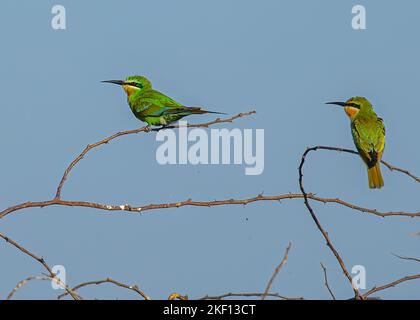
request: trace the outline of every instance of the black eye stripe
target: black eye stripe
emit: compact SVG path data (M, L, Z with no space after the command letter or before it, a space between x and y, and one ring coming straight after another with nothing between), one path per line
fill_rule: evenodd
M360 109L360 106L358 104L354 103L347 103L347 106L355 108Z
M143 86L139 83L133 82L129 84L132 86L134 86L139 88L143 88Z

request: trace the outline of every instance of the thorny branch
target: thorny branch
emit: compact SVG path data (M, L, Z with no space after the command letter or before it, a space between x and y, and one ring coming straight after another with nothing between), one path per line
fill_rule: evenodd
M303 175L303 167L307 156L309 152L318 150L319 149L324 149L324 147L316 146L318 147L307 148L303 155L302 154L301 162L298 169L299 171L299 183L300 189L304 197L304 202L310 214L318 229L322 234L328 246L336 258L344 274L350 283L353 289L356 299L362 298L360 294L359 289L353 286L353 281L352 277L347 268L342 258L334 246L328 234L319 221L314 211L310 205L308 199L307 194L304 188ZM333 149L328 147L330 151Z
M289 193L271 196L265 196L261 194L254 197L242 199L230 199L207 201L194 201L191 199L171 203L151 204L140 206L132 206L128 204L119 205L98 203L94 202L54 199L46 201L30 202L25 202L8 208L0 212L0 220L11 213L19 210L38 207L40 208L57 205L58 206L84 207L108 211L146 212L152 210L175 208L186 206L209 207L225 205L246 205L254 202L267 201L279 201L289 199L300 199L304 198L304 194L296 194ZM380 217L397 216L420 217L420 212L408 212L398 211L382 212L375 209L371 209L352 204L338 198L324 198L316 196L314 193L308 193L306 198L323 203L333 203L338 204L363 213L372 214Z
M417 182L420 182L420 178L409 172L408 170L397 167L381 159L381 163L385 165L390 171L397 171L405 174L410 177ZM353 154L358 155L358 152L350 149L334 147L324 146L317 146L309 149L313 149L313 151L320 150L325 150L343 152L349 153Z
M278 293L234 293L230 292L228 293L216 296L211 296L207 295L201 298L197 299L198 300L221 300L227 298L249 297L253 298L254 297L264 297L262 296L276 298L283 300L304 300L304 298L302 297L288 297L281 295Z

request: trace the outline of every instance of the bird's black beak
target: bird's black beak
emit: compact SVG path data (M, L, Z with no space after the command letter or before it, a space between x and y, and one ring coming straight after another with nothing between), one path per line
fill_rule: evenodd
M125 83L125 81L119 80L106 80L101 82L106 83L110 83L120 85L124 85Z
M326 104L334 105L343 106L341 107L345 107L348 105L344 102L328 102Z

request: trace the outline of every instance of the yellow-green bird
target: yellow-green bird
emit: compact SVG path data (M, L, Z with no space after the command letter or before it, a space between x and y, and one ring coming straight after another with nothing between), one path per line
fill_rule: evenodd
M359 154L367 166L368 172L369 188L380 188L384 186L384 182L382 176L380 168L380 163L385 144L385 127L382 119L378 117L373 108L372 104L365 97L354 97L344 102L329 102L326 104L332 104L342 106L349 117L351 121L351 129L354 142Z
M165 127L176 121L177 121L186 116L197 114L205 114L209 113L216 114L225 114L220 112L208 111L200 107L192 107L186 106L178 102L158 91L152 88L152 84L145 76L130 76L123 80L106 80L101 82L116 84L122 86L127 95L127 101L134 115L140 120L147 123L149 127L152 125Z

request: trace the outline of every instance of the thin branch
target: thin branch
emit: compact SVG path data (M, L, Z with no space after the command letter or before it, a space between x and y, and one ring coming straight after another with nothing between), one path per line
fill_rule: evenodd
M229 199L209 201L194 201L191 199L171 203L151 204L140 206L133 206L128 204L118 205L105 204L93 202L55 199L46 201L32 202L25 202L8 208L0 212L0 220L9 214L19 210L31 208L41 208L51 206L60 206L83 207L109 211L145 212L151 210L175 208L186 206L209 207L225 205L246 205L254 202L265 201L277 201L289 199L300 199L304 198L304 194L291 194L290 193L271 196L258 195L254 197L242 199ZM325 198L319 197L312 193L308 193L307 198L318 202L327 203L333 203L338 204L363 213L372 214L380 217L395 216L420 217L420 212L407 212L399 211L381 212L376 209L371 209L362 207L345 201L338 198Z
M71 289L74 292L83 287L94 285L100 285L106 283L110 283L115 285L135 292L141 296L146 300L150 300L152 299L141 290L139 288L137 285L132 285L124 284L109 277L107 278L102 280L90 281L84 282L77 285ZM64 297L70 293L66 292L58 296L58 300Z
M45 262L44 258L42 258L31 252L27 249L22 246L12 239L6 236L2 233L0 233L0 237L4 239L7 243L9 243L25 254L32 258L41 264L48 272L51 278L55 280L58 284L66 290L68 294L70 294L73 299L76 300L80 300L81 298L68 286L63 282L61 280L52 270L50 266Z
M212 125L217 124L226 123L230 123L239 118L247 117L256 113L256 111L249 111L251 112L240 113L234 116L227 118L217 118L216 120L205 123L199 124L175 125L169 127L163 128L151 129L147 126L136 129L120 132L119 132L101 140L92 144L87 145L85 149L74 159L66 169L57 188L55 199L60 199L61 195L62 189L66 181L69 174L76 164L91 150L99 146L106 144L115 139L122 136L140 133L143 132L160 131L160 130L176 128L184 127L193 128L204 127L206 128Z
M16 285L8 295L6 299L9 300L11 300L14 294L22 287L28 283L35 280L48 281L55 281L57 280L53 280L50 276L46 276L46 275L44 276L35 276L29 277L18 282Z
M321 263L320 264L323 270L324 276L324 283L330 294L333 300L336 300L336 298L330 287L328 282L327 271L326 267Z
M275 269L267 285L263 295L262 295L261 299L264 300L269 292L274 281L274 280L279 272L286 262L288 258L288 255L292 245L290 241L285 251L285 253L281 261L277 267Z
M420 178L409 172L408 170L396 167L397 166L392 165L387 162L381 159L381 163L385 165L390 171L397 171L405 174L410 177L417 182L420 182ZM320 150L328 150L333 151L344 152L352 154L359 155L360 154L356 151L349 149L336 147L322 146L317 146L313 148L313 151Z
M409 257L401 256L396 254L392 254L396 257L403 260L407 260L411 261L420 262L420 259L419 258Z
M374 293L381 291L382 291L391 287L393 287L401 283L412 280L416 279L420 279L420 274L415 274L417 275L406 276L397 280L379 287L374 287L362 296L364 297L362 298L366 298Z
M390 164L389 163L382 160L381 159L381 163L382 163L391 171L397 171L403 173L407 175L413 179L417 182L420 182L420 178L411 173L407 170L396 167Z
M353 280L345 265L343 260L338 252L334 246L328 234L319 221L314 211L309 203L307 194L304 188L303 175L303 167L307 156L309 152L314 151L320 149L324 149L324 147L315 146L317 147L307 148L303 154L301 160L298 170L299 172L299 186L301 191L304 196L304 202L310 214L318 229L322 234L328 246L336 258L344 274L349 281L355 294L355 298L360 298L361 296L358 289L353 284ZM336 150L336 148L325 147L329 150Z
M221 300L225 298L229 298L231 297L235 298L240 297L263 297L261 296L277 298L284 300L304 300L304 298L302 297L295 297L297 298L292 297L288 297L281 295L277 293L234 293L230 292L228 293L216 296L211 296L207 295L201 298L197 299L198 300Z

